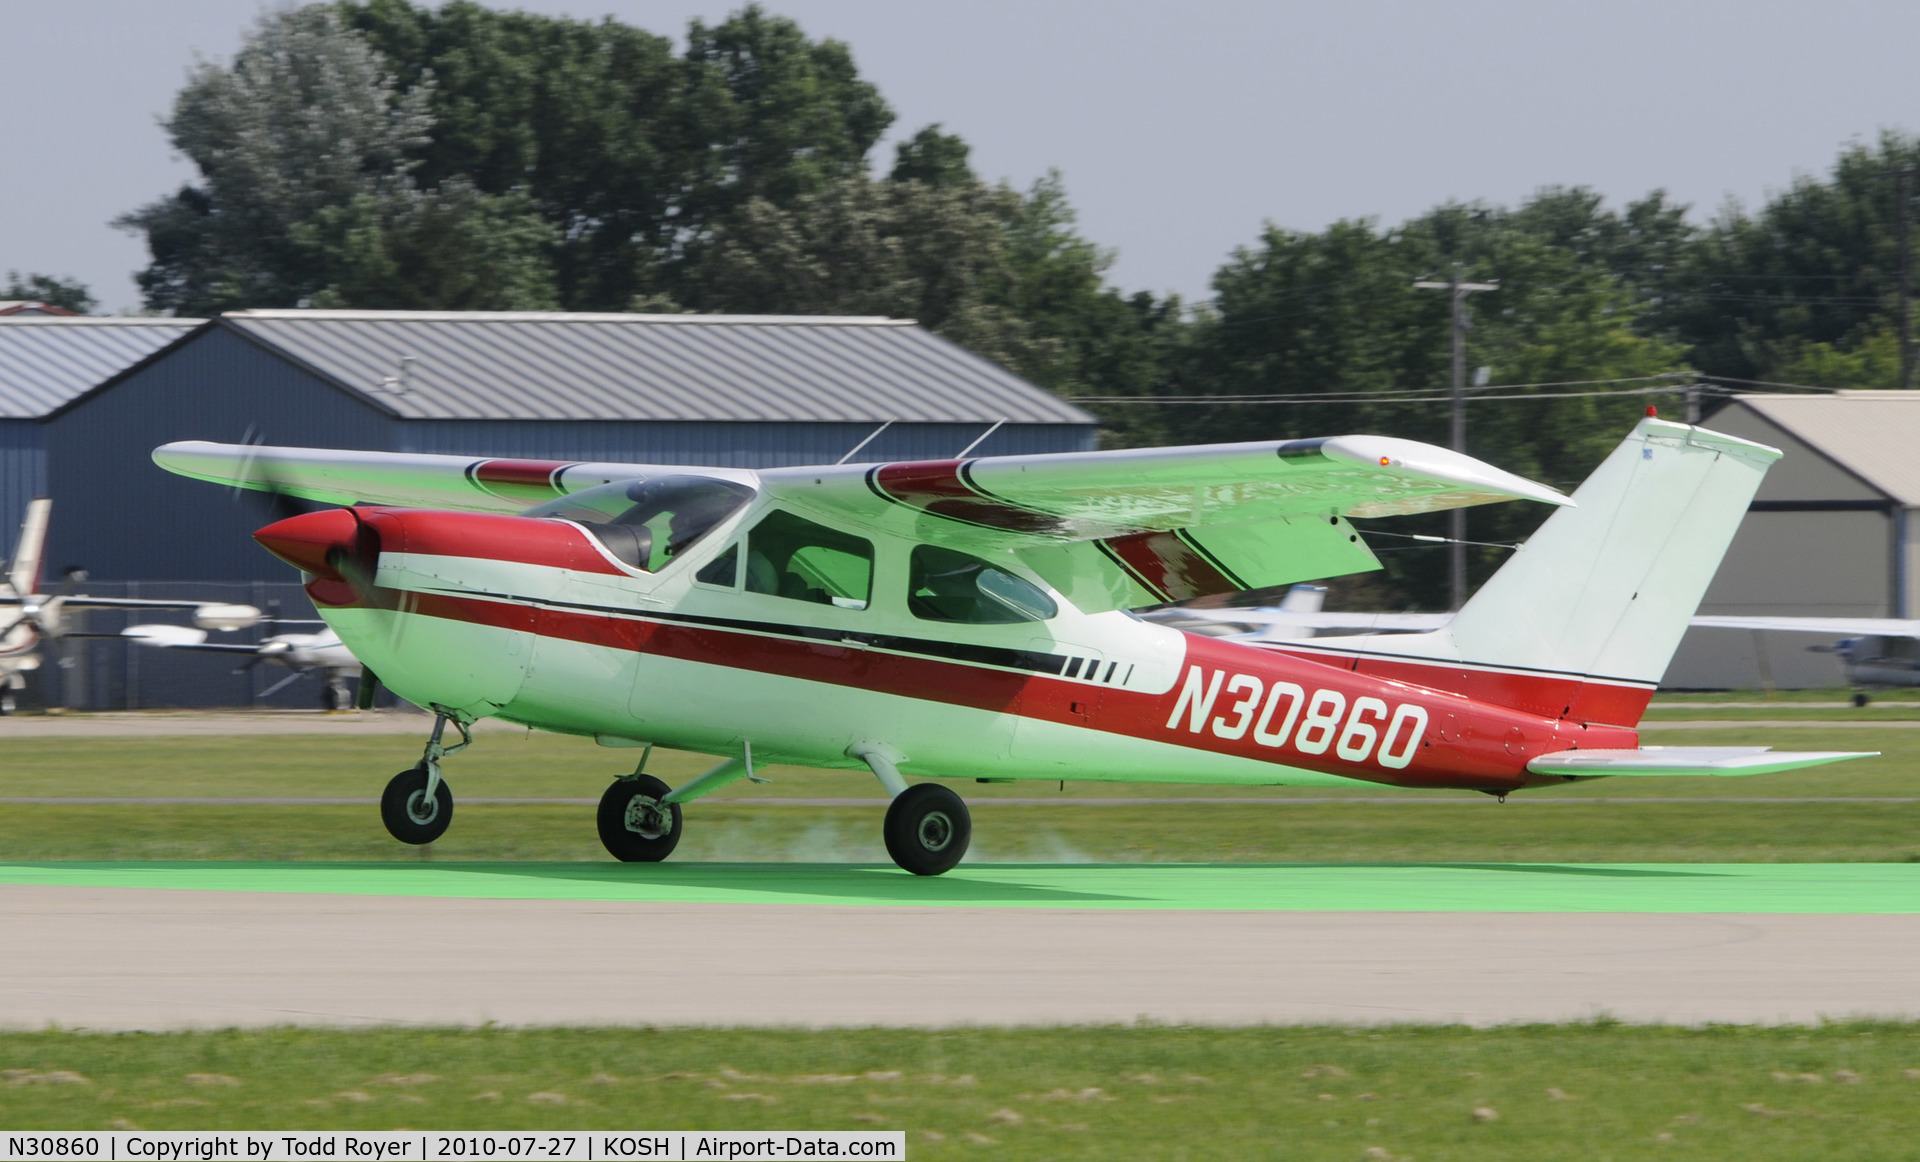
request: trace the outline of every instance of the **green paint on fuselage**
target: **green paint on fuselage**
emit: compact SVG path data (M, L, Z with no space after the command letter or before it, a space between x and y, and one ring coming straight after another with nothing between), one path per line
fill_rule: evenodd
M941 878L914 878L890 866L778 864L445 863L429 864L319 863L60 863L0 863L0 884L451 898L717 903L1295 911L1749 913L1920 914L1920 864L1489 864L1085 865L987 864L965 866Z

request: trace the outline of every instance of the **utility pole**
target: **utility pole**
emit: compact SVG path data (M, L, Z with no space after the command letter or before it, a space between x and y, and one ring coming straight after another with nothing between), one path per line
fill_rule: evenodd
M1900 322L1899 338L1900 348L1900 388L1907 391L1912 386L1914 355L1911 331L1911 249L1909 241L1910 198L1909 183L1916 173L1914 167L1905 167L1897 171L1896 192L1898 219Z
M1450 280L1446 282L1416 281L1413 285L1416 289L1443 290L1450 292L1452 313L1451 377L1451 445L1453 450L1464 453L1466 449L1465 380L1465 347L1466 333L1471 324L1466 312L1466 298L1470 293L1499 290L1497 283L1464 283L1461 265L1455 262ZM1464 605L1467 596L1466 525L1464 509L1454 508L1450 515L1450 567L1452 608L1457 611Z

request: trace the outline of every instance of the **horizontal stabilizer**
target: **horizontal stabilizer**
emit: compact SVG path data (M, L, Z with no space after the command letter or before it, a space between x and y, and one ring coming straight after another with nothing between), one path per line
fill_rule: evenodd
M1623 749L1570 750L1539 756L1528 762L1528 770L1535 774L1569 776L1661 776L1694 775L1737 776L1764 774L1820 765L1855 758L1878 756L1878 752L1779 752L1763 746L1743 747L1696 747L1652 746L1633 750Z

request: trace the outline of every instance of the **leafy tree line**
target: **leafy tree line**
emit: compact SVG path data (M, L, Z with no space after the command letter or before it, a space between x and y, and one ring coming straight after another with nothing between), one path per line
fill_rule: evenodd
M199 178L118 220L145 236L153 261L138 277L149 309L189 314L259 306L875 314L909 317L1063 395L1097 397L1109 444L1222 441L1365 430L1446 442L1444 395L1448 379L1449 301L1411 283L1459 273L1500 287L1473 297L1469 366L1489 366L1496 395L1541 396L1471 404L1469 451L1516 471L1567 486L1577 482L1632 423L1646 396L1553 396L1570 388L1515 387L1687 373L1834 386L1892 386L1898 374L1894 168L1920 163L1920 141L1895 134L1846 148L1829 176L1801 178L1752 213L1731 205L1702 223L1659 192L1616 209L1587 189L1546 188L1516 208L1450 203L1397 226L1351 219L1314 232L1269 228L1228 257L1203 304L1119 291L1105 280L1113 255L1080 235L1058 174L1020 190L980 179L964 141L930 125L900 144L882 177L872 155L895 115L840 42L809 39L795 23L751 5L715 25L693 22L684 46L632 26L493 10L465 0L430 9L404 0L343 0L265 14L231 63L198 66L164 126ZM1396 553L1370 599L1433 606L1444 590L1444 552ZM1473 536L1500 542L1524 535L1540 513L1497 505L1472 514ZM1249 393L1308 398L1283 405L1232 401ZM1482 575L1503 557L1490 548L1474 564Z

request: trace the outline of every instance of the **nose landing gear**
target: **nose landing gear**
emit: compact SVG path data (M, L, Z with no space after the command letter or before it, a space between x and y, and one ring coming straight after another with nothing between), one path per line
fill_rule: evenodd
M453 811L453 799L450 789L441 776L440 760L471 745L472 737L467 724L443 711L438 711L434 726L420 763L394 776L387 785L381 799L381 818L391 836L402 842L414 845L430 844L444 834L450 825ZM444 727L450 720L462 736L462 742L450 747L442 746Z

